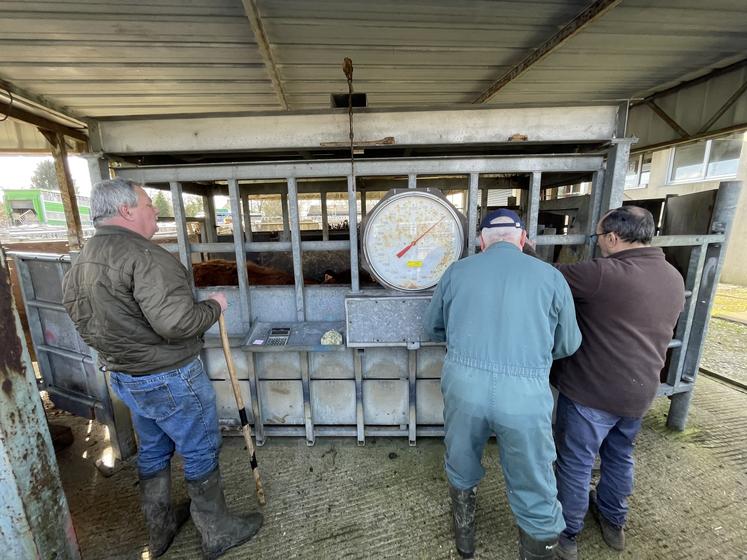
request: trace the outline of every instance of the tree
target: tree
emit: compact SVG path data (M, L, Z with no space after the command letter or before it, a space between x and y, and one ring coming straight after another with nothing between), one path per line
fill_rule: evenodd
M59 191L59 186L57 178L55 166L53 160L43 160L36 165L31 180L31 184L33 188L39 189Z
M198 196L193 196L187 195L185 197L186 201L185 208L185 213L187 217L195 217L203 211L203 207L202 198Z
M162 191L159 191L153 199L153 206L157 208L161 217L174 217L173 209L170 201L166 197Z

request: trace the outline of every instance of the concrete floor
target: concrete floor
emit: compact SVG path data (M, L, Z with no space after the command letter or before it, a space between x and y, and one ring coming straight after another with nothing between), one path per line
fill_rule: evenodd
M353 439L320 439L309 449L303 440L272 438L257 453L268 500L263 510L265 524L255 539L225 555L226 559L409 558L436 559L458 558L452 544L450 510L442 464L443 447L440 439L420 439L416 447L409 447L405 439L369 439L365 447L358 447ZM668 401L659 398L646 418L637 449L637 480L627 532L628 549L619 555L605 546L595 522L590 518L579 542L583 559L747 559L747 394L702 376L697 383L688 431L676 434L664 428ZM137 475L133 464L126 464L110 478L103 477L93 463L106 451L106 435L98 425L51 410L50 420L73 427L76 443L57 454L64 485L84 559L148 559L145 531L138 503ZM478 559L516 559L516 531L507 503L495 445L490 445L484 460L488 473L478 492ZM241 437L226 437L221 459L230 508L238 512L257 509L253 481ZM200 559L199 538L192 522L186 524L164 559ZM178 499L186 495L178 461L174 465L175 492Z

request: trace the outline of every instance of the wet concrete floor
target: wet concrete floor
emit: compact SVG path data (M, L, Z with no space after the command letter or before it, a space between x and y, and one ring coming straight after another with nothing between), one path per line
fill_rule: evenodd
M458 558L452 544L450 508L442 466L443 446L439 438L422 438L411 448L405 439L369 438L365 447L358 447L353 439L320 438L312 448L299 439L271 438L257 453L268 500L264 509L265 525L252 541L226 554L226 559L259 559L396 558L441 559ZM637 477L627 531L628 549L618 554L604 545L597 524L589 518L579 541L583 559L747 559L747 394L702 376L697 383L688 429L682 434L665 429L668 400L659 398L645 420L636 451ZM93 464L107 448L106 435L98 425L51 410L49 419L73 427L76 443L58 454L61 474L84 559L149 559L145 530L139 508L135 464L125 464L112 476L106 479ZM478 491L478 559L516 559L516 530L508 507L495 445L490 444L483 460L488 472ZM221 460L229 506L238 513L258 509L246 454L241 437L225 437ZM199 539L194 525L189 521L164 559L200 559ZM187 497L178 460L173 466L176 499Z

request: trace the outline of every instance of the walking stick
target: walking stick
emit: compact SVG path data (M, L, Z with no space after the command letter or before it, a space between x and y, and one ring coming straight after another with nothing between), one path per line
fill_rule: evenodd
M219 316L219 327L222 345L228 369L230 379L239 413L242 426L242 431L248 452L250 456L250 462L255 482L256 492L260 505L265 505L266 501L263 486L261 481L253 443L251 433L251 428L249 424L240 389L233 360L223 314Z

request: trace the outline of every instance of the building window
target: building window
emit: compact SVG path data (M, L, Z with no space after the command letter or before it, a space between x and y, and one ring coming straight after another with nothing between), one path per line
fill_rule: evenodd
M631 156L629 161L625 181L625 190L644 188L648 186L651 168L652 156L651 152Z
M744 136L741 133L720 138L716 138L675 147L673 151L669 176L669 183L697 181L736 176Z

